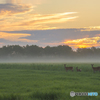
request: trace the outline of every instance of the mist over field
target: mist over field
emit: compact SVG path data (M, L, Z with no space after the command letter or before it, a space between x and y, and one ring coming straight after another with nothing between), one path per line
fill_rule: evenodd
M53 57L40 57L30 58L32 57L26 58L14 57L12 58L4 58L0 59L0 63L99 63L100 62L99 58L100 60L100 58L95 57L95 58L90 57L92 58L89 57L87 58L76 58L78 57L74 58L70 58L60 57L59 58L55 57L51 58Z
M53 47L47 46L45 48L36 46L37 45L29 45L31 46L27 45L22 47L23 46L15 45L10 45L8 46L4 46L1 48L0 49L0 63L7 63L5 62L14 63L12 62L18 63L22 62L23 63L49 63L51 62L56 63L71 62L71 63L77 62L81 63L80 62L84 63L82 62L99 62L100 56L100 48L90 47L92 48L79 48L75 51L70 47L67 45L61 45Z

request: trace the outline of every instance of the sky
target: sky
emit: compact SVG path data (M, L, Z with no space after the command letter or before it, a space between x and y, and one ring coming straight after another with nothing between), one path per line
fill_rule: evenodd
M100 47L100 12L99 14L100 9L99 4L100 4L100 0L0 0L0 47L4 46L5 45L22 45L20 46L27 45L36 45L42 47L50 46L67 45L73 48L73 49L82 48L99 47Z

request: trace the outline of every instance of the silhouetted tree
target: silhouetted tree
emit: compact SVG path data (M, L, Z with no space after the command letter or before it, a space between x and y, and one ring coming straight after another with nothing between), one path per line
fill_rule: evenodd
M93 47L89 48L79 48L75 51L71 50L73 49L67 45L62 45L50 47L51 46L47 46L44 48L40 47L36 45L28 45L24 46L14 45L7 45L9 46L4 46L1 48L0 49L0 58L4 58L5 56L5 58L10 57L8 58L13 57L33 57L46 56L50 56L54 58L57 57L61 58L59 57L72 58L90 58L88 59L92 58L96 58L94 57L100 58L100 48Z

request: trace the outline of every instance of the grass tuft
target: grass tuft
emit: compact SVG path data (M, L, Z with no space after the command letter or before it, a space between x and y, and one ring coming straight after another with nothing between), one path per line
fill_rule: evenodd
M58 100L60 98L60 94L56 92L51 92L45 93L37 91L38 92L33 93L30 97L33 99L46 100Z
M9 94L5 95L0 95L0 100L22 100L20 95L14 94L7 95Z

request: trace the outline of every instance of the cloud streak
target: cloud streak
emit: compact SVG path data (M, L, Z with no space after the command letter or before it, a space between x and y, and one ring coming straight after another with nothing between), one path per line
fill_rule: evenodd
M72 47L77 48L86 48L94 46L100 46L99 42L100 44L100 42L97 41L100 41L100 37L93 37L91 38L84 38L71 40L66 40L62 43L64 43Z
M0 16L6 17L19 14L24 14L32 11L33 10L33 6L29 5L21 4L15 5L17 4L0 4Z
M58 23L68 21L68 20L77 18L77 16L72 17L68 17L65 15L77 13L75 12L67 12L65 13L60 13L48 15L40 15L40 14L36 16L36 14L33 20L25 22L22 24L20 25L25 25L36 24L43 23L41 24L48 23Z
M25 39L25 37L30 36L32 35L28 34L23 34L19 33L21 34L17 33L10 33L0 32L0 39L5 39L6 40L13 41L14 43L14 41L27 42L27 43L30 42L34 43L38 41L39 40L33 40ZM24 37L24 38L23 39L23 37Z
M95 30L99 31L100 30L100 26L92 26L88 27L84 27L81 31L97 31Z
M28 13L17 17L15 16L10 16L9 18L9 15L5 22L3 23L2 21L1 29L0 29L1 31L5 29L6 30L11 30L9 31L13 30L11 31L18 30L23 30L21 29L26 30L24 29L29 30L38 30L43 29L41 30L52 29L56 29L60 28L55 26L55 25L52 24L62 23L74 20L75 19L79 17L77 16L71 17L67 16L71 14L75 14L78 12L64 12L64 13L48 14L43 14L45 15L39 14L34 14ZM4 15L5 14L5 16L9 13L11 12L8 11L6 11L4 12L1 13L5 13L1 15ZM54 26L49 25L51 24ZM11 28L12 27L14 28Z

